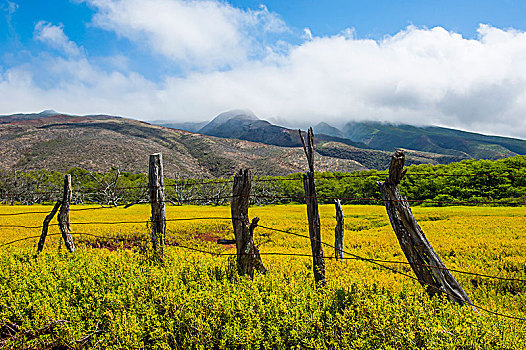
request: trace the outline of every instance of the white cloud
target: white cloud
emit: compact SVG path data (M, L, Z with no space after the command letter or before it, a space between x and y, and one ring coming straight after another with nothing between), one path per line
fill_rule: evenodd
M62 27L40 22L35 30L35 37L70 54L69 58L35 59L31 64L0 70L0 113L25 112L49 108L72 113L108 113L145 119L204 120L231 108L250 108L263 119L275 118L288 123L315 124L321 121L339 124L352 120L378 120L419 124L434 124L496 134L526 137L526 33L511 29L505 30L486 25L480 25L477 38L469 39L440 27L430 28L409 27L382 40L360 39L350 28L337 35L320 37L311 34L306 41L296 45L279 40L269 49L260 33L287 31L283 22L265 8L254 11L237 9L224 2L208 1L152 0L86 0L96 11L93 23L138 43L177 64L192 66L193 70L179 72L177 76L165 76L154 82L130 70L134 58L122 52L110 68L101 69L91 58L74 54L80 49L65 36ZM47 71L54 83L51 88L44 89L34 71Z
M146 47L183 65L202 67L232 67L265 50L255 38L265 33L279 33L287 30L286 26L276 14L270 13L264 5L258 10L241 10L232 6L225 2L215 1L150 0L85 0L98 11L93 20L94 25L113 32L134 42L141 43Z
M5 11L7 12L8 16L12 16L16 11L18 8L18 4L14 2L10 1L7 1L5 7Z
M51 23L44 21L40 21L35 25L34 32L34 38L46 44L55 49L62 51L66 54L72 56L76 56L82 54L82 49L77 46L77 44L70 40L66 35L63 30L63 25L54 25Z
M235 70L210 73L195 73L184 78L168 79L164 89L177 100L178 109L174 116L198 118L238 106L247 106L263 117L276 117L293 122L316 123L321 120L339 123L356 119L380 120L421 124L436 124L486 132L526 137L525 107L526 91L526 34L485 26L479 28L480 37L476 40L469 40L456 33L448 32L442 28L422 29L410 27L394 36L380 41L353 38L352 32L330 37L317 37L292 49L289 54L271 62L252 62Z
M12 20L14 14L17 10L19 6L17 3L8 0L4 3L0 5L0 10L4 11L9 34L13 37L16 37L16 32L13 25Z
M304 32L303 38L307 40L312 40L313 38L313 36L311 30L308 28L304 28L303 32Z

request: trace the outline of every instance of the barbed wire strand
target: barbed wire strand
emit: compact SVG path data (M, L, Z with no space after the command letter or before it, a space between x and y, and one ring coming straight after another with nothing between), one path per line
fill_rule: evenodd
M526 280L522 279L512 278L507 278L498 276L488 275L465 271L461 270L451 269L444 267L436 266L427 264L413 263L416 265L439 269L452 271L463 274L474 275L481 277L491 278L496 279L502 280L519 282L526 283ZM313 240L331 248L336 249L341 252L350 255L358 260L362 260L379 263L388 263L410 265L412 264L408 262L398 261L382 260L371 258L364 258L355 254L347 252L341 249L337 249L335 246L325 242L319 240L313 239ZM275 231L292 235L304 238L312 239L309 236L289 231L274 228L261 225L258 224L256 227L260 227L268 230Z
M526 321L526 318L519 317L500 313L493 311L475 304L470 301L464 299L452 294L442 290L442 289L424 281L419 280L418 278L384 265L371 259L365 258L352 253L347 252L343 250L339 249L343 253L350 255L360 260L372 263L383 268L417 281L420 283L447 295L459 301L461 301L477 309L479 309L494 315L511 319ZM332 248L337 249L330 244L319 241L318 242ZM293 233L288 231L280 230L282 232L288 233L294 235L300 235L300 234ZM259 227L273 230L277 230L275 229L258 225ZM301 234L302 237L310 238L311 237Z
M475 304L469 301L452 294L444 291L439 288L408 274L402 272L390 267L384 265L372 259L366 258L341 250L344 253L350 255L356 259L372 263L395 273L409 278L438 291L452 297L453 298L468 304L477 309L479 309L494 315L511 319L526 321L526 318L503 314L488 309ZM306 238L311 238L308 236L299 234L288 231L267 227L268 226L256 225L259 227L270 230L281 232ZM34 238L39 238L40 236L36 236L26 237L0 245L1 247L21 241ZM116 237L108 237L85 233L70 233L73 235L88 235L101 238L110 239L119 239ZM175 244L177 246L201 252L212 254L220 255L222 254L209 252L195 248L186 247L180 244ZM325 242L319 241L322 244L335 249L335 247ZM48 234L48 236L61 235L61 233L55 233L53 234Z
M384 202L382 201L397 202L405 201L410 202L425 203L444 204L497 204L513 206L526 205L526 202L516 202L484 201L444 201L420 199L402 199L398 200L392 199L385 200L380 198L354 197L340 197L318 196L288 196L266 195L239 195L241 196L255 198L283 199L306 199L315 198L320 201L327 200L334 200L338 199L342 200L363 201L373 201ZM516 199L522 199L521 197Z
M496 316L523 321L526 321L526 318L510 315L505 314L493 311L475 304L472 302L464 299L442 290L438 287L424 281L419 280L418 278L402 272L384 265L377 263L376 264L383 268L391 271L395 273L409 278L438 291L438 292L443 293L459 301L461 301L473 307L473 308L481 310ZM203 253L211 254L217 256L238 255L233 253L232 254L226 253L217 253L206 251L196 248L180 245L176 245L179 247ZM372 262L369 259L356 256L355 259ZM279 255L277 254L264 254L260 253L260 255ZM294 253L282 253L283 255L287 254L288 255ZM313 257L312 256L305 254L305 256Z
M501 178L522 178L526 177L526 174L513 175L511 174L493 174L489 173L477 174L450 174L411 172L407 172L404 176L422 176L445 177L478 177ZM165 187L185 186L191 186L203 184L232 183L234 179L203 180L195 179L199 182L193 182L193 179L188 179L180 180L176 179L173 181L184 181L184 183L167 184ZM376 172L378 173L359 174L353 173L342 175L327 175L315 176L316 179L337 179L348 178L371 177L376 177L387 176L388 172ZM283 177L263 178L253 177L253 181L258 182L289 181L301 181L303 177ZM133 189L147 189L148 185L140 185L136 186L130 186L116 187L112 188L112 191ZM31 195L58 194L63 192L59 190L49 191L31 192ZM94 189L90 191L84 191L74 192L77 194L99 194L103 189ZM0 193L0 195L9 196L25 195L22 193L7 192L9 193Z
M443 269L463 274L473 275L481 277L497 279L501 280L521 282L526 283L526 280L514 278L508 278L483 274L460 270L454 269L450 269L438 266L435 266L427 264L417 264L416 265L439 269ZM95 225L93 224L101 225L124 224L145 224L149 222L149 220L142 221L128 221L96 222L71 222L70 225ZM224 217L213 216L215 217L201 217L179 218L166 219L165 222L186 221L209 220L242 220L238 218ZM305 238L311 238L308 236L288 231L260 225L258 226L265 229L279 232L294 235ZM410 265L410 263L401 261L383 260L368 258L371 261L386 263ZM39 229L43 227L43 225L39 226L33 226L1 225L0 227L19 228L24 228ZM334 246L328 243L320 241L320 243L329 247L336 249ZM58 226L57 222L56 224L51 224L48 226ZM363 259L360 257L356 256L355 259ZM34 237L40 237L39 235ZM12 241L17 242L18 240Z
M112 209L123 206L125 206L128 204L118 204L120 205L112 206L114 205L108 206L101 206L89 208L70 208L69 210L70 212L87 211L97 210L104 209ZM49 214L50 211L29 211L27 212L3 213L0 213L0 217L3 216L15 216L31 214Z
M457 201L417 199L406 199L404 200L387 200L392 202L403 201L418 203L443 204L494 204L504 206L522 206L526 205L526 202L494 201L472 201L468 200L462 201ZM165 200L164 203L170 203L176 205L180 203L187 203L207 201L218 201L235 197L234 195L222 196L202 197L185 199ZM111 205L89 208L71 208L70 212L81 211L87 211L105 209L112 209L120 207L128 207L137 204L150 204L153 202L146 200L129 203L124 203L116 205ZM340 197L316 196L316 198L321 201L336 200L336 199L352 201L383 202L385 199L362 197ZM289 196L267 195L238 195L253 198L282 199L291 199L295 200L302 199L309 199L309 196ZM33 214L46 214L50 212L46 211L27 211L29 212L0 213L0 217L5 216L13 216ZM510 198L513 199L523 199L521 198Z

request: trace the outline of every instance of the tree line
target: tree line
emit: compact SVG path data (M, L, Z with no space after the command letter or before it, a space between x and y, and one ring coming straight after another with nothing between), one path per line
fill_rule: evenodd
M428 201L419 204L424 205L446 205L461 201L482 202L526 203L526 156L516 156L499 160L467 160L446 165L434 165L424 164L407 166L407 173L399 186L401 193L409 199ZM147 201L147 174L123 172L116 168L112 168L103 173L97 173L78 168L73 168L66 172L72 175L73 191L72 202L76 204L99 204L113 206ZM60 198L63 181L63 173L47 170L23 171L0 171L0 202L7 204L24 204L51 203ZM350 173L336 172L316 173L316 188L320 203L333 203L333 198L342 198L342 204L359 204L376 203L370 199L382 199L376 181L383 181L387 176L387 171L368 170ZM165 178L166 201L179 206L186 203L205 205L221 205L229 203L232 189L231 179L194 179L179 177L177 178ZM253 183L251 203L256 204L265 204L293 202L304 203L304 190L300 172L283 177L259 177Z

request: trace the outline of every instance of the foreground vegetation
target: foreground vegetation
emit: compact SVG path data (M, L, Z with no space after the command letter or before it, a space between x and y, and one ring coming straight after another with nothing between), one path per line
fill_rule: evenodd
M73 255L67 253L57 236L49 236L43 253L35 257L36 238L0 247L0 346L7 348L230 348L263 349L271 348L386 349L412 348L455 349L526 349L526 322L494 316L481 310L479 315L468 307L460 307L439 298L430 299L415 281L363 261L353 260L337 261L326 259L328 285L323 288L314 288L310 258L269 255L265 253L310 253L308 239L259 228L254 236L269 274L255 276L254 280L238 276L233 256L218 257L174 246L167 247L165 267L152 264L149 258L146 221L150 215L147 204L125 208L83 210L88 206L73 206L71 216L73 232L122 238L111 245L106 239L75 234L77 249ZM457 207L437 208L414 208L415 216L437 252L449 268L526 280L526 220L524 208ZM343 206L346 220L345 251L365 257L401 261L405 260L382 206ZM526 318L526 283L501 281L453 273L475 304L505 314ZM208 251L232 253L235 248L216 245L216 238L232 238L231 221L217 220L168 221L168 241ZM307 224L304 205L279 205L250 208L250 215L261 217L260 225L306 234ZM229 207L167 206L167 219L200 217L229 217ZM18 216L1 216L1 225L39 226L46 213ZM334 206L320 206L323 241L333 242ZM39 229L11 228L1 226L0 245L15 239L39 235ZM49 211L51 206L0 206L0 214L28 211ZM129 221L145 223L109 225L76 223ZM388 265L397 270L412 274L406 265ZM325 257L334 257L334 251L325 247ZM52 226L49 233L58 233L57 226Z

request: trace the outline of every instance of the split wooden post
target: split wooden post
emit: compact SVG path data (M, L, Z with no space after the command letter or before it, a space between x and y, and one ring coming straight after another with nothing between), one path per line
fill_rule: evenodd
M262 263L258 248L254 243L253 238L253 232L259 221L257 217L253 218L252 223L249 222L248 210L249 204L249 198L251 187L251 175L249 169L241 170L234 176L233 193L231 203L231 214L236 242L237 258L237 262L238 270L240 275L248 275L253 279L254 269L266 274L266 269Z
M299 133L308 162L309 170L306 174L303 175L303 180L307 207L307 211L309 227L309 231L313 260L313 271L316 284L320 284L325 285L325 269L323 253L323 248L321 240L321 229L315 185L314 162L313 132L312 127L308 130L306 143L300 129Z
M467 304L473 306L472 302L460 285L451 274L432 247L425 235L413 216L406 197L402 196L399 192L398 186L406 172L403 168L405 161L404 151L397 150L394 154L390 163L388 179L384 182L376 182L379 186L390 221L403 251L419 281L430 296L445 293L449 300L462 305Z
M149 192L151 207L151 239L152 243L154 260L155 260L161 263L164 261L163 251L165 243L166 231L165 205L163 172L162 153L157 153L149 156Z
M47 238L48 228L49 224L55 215L61 205L62 201L58 200L52 209L52 210L45 218L43 222L42 232L38 243L37 249L37 253L40 253L43 249L45 242L46 236Z
M60 230L66 247L69 252L73 253L75 249L73 239L71 235L71 231L69 219L69 209L72 195L71 176L70 174L65 174L64 179L63 198L60 206L60 210L57 218Z
M335 201L336 217L337 222L335 228L335 255L337 261L338 258L343 259L343 247L344 225L344 218L340 200L336 199Z

